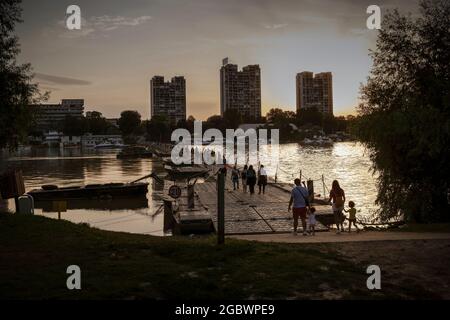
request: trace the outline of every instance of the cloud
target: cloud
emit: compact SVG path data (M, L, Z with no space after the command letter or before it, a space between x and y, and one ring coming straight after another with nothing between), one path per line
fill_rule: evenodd
M91 83L90 81L75 79L66 77L51 75L39 73L35 73L35 78L38 80L44 80L39 82L42 84L50 84L69 85L90 85Z
M121 16L115 16L104 15L100 16L93 16L87 19L82 18L81 29L79 30L68 30L66 27L66 20L59 21L58 24L64 28L64 32L60 36L64 38L76 38L88 36L90 35L93 36L97 34L106 33L120 28L129 27L133 27L138 26L147 22L153 18L150 16L129 17Z
M93 28L97 30L107 31L111 31L124 26L137 26L146 22L153 18L150 16L142 16L133 18L129 17L119 16L114 16L102 15L104 16L91 17L88 23Z
M286 27L287 26L289 25L287 23L283 23L281 24L276 24L264 25L264 28L274 30Z

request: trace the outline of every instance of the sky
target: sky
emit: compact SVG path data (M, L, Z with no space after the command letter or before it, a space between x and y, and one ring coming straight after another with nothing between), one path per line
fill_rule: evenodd
M144 119L149 118L149 82L154 75L161 75L168 79L176 75L185 76L187 86L187 114L201 120L220 112L219 71L224 57L241 67L259 63L261 70L262 114L275 107L295 111L295 74L307 70L316 73L329 71L333 72L334 114L339 115L354 114L361 84L366 81L371 65L369 50L374 48L378 30L366 29L367 7L372 4L379 5L383 13L396 7L404 13L417 11L417 0L175 0L70 0L23 0L23 21L16 29L21 45L20 62L32 63L36 81L43 91L50 91L50 103L57 103L64 98L84 98L86 111L95 110L110 118L119 117L122 110L138 110ZM81 30L68 30L66 26L66 8L73 3L80 7L82 20Z

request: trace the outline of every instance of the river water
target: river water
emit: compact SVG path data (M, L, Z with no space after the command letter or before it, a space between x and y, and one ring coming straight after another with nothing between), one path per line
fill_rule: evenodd
M72 186L96 183L127 182L137 179L153 171L163 172L163 164L155 159L116 159L116 150L47 149L27 148L12 154L0 153L0 170L16 167L22 170L27 191L40 187L44 184L55 184L59 186ZM280 146L280 156L278 168L274 165L265 166L270 177L277 175L278 181L291 182L302 172L302 180L313 179L316 193L324 194L322 174L325 182L325 193L328 194L332 180L337 179L345 191L348 200L353 200L363 216L369 216L376 208L374 202L376 195L375 177L371 174L371 162L365 149L361 144L354 142L339 142L330 147L305 147L298 144L286 144ZM119 201L105 200L87 201L76 203L63 212L61 218L77 223L84 222L101 229L163 236L163 214L159 208L161 204L159 198L162 192L152 180L147 179L150 184L147 199ZM52 211L51 205L35 209L35 214L56 218L58 214ZM14 211L14 202L10 200L7 205Z

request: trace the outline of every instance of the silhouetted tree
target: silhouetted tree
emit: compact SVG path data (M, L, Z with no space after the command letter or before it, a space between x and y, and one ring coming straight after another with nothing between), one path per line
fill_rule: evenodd
M146 126L147 140L151 141L166 142L170 141L171 132L171 128L168 120L166 116L162 115L154 115L150 121L146 121Z
M40 95L37 84L32 82L33 78L30 64L18 64L16 58L20 51L20 47L18 41L18 37L14 34L14 30L17 23L22 22L21 17L22 10L20 6L21 1L15 0L2 0L0 3L0 148L7 147L13 149L17 148L19 142L23 141L32 122L32 116L28 110L28 105L47 99L48 94Z
M402 215L420 222L429 221L450 221L450 212L447 197L450 184L450 167L448 162L450 152L450 0L426 0L420 2L420 17L402 16L396 9L384 16L382 28L379 32L376 49L372 54L373 66L366 85L361 90L363 102L359 109L360 116L357 121L356 132L360 138L369 149L374 168L379 174L377 203L381 205L380 216L383 220Z
M314 107L310 108L300 109L299 113L297 115L297 124L299 125L303 125L308 124L321 126L322 125L323 115L317 108Z
M223 115L223 128L226 129L235 129L240 126L239 125L243 123L243 118L239 111L235 109L226 109Z
M119 127L123 135L129 135L137 132L138 128L140 127L141 121L141 115L136 111L132 111L128 110L122 112L119 121L118 120Z

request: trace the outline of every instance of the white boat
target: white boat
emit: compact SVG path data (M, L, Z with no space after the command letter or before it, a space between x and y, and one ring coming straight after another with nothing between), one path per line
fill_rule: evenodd
M126 146L123 144L117 143L105 142L103 143L98 144L93 148L100 149L118 149L123 148Z

